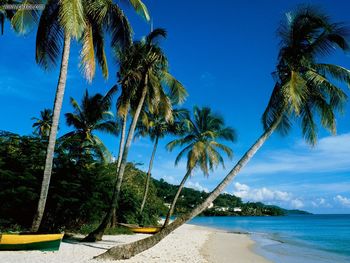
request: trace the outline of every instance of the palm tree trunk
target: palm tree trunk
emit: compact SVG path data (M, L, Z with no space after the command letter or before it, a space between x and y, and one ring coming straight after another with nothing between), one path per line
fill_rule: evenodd
M126 130L127 118L128 111L124 117L123 115L122 130L121 137L120 141L118 157L117 164L117 175L118 173L120 168L120 164L121 164L124 147L125 139Z
M184 186L184 185L191 173L191 171L187 171L187 172L181 182L179 186L176 194L173 200L167 215L165 221L163 225L163 228L167 226L169 224L170 218L172 215L174 211L177 200Z
M40 226L43 217L49 188L52 170L55 146L60 114L62 106L66 84L68 64L69 59L70 47L71 38L70 37L69 32L66 32L64 38L64 46L62 56L59 78L56 93L54 105L52 124L50 131L49 139L47 149L45 165L43 178L42 182L40 195L39 199L36 213L34 217L31 229L32 232L37 232Z
M156 137L152 153L149 165L149 167L148 171L145 185L143 198L140 210L140 214L142 214L146 201L149 189L149 184L151 175L151 171L153 166L153 163L155 155L157 148L159 138L157 137Z
M122 128L120 141L118 157L117 164L117 175L118 175L122 158L124 147L125 142L126 126L127 122L127 118L128 110L125 116L123 116ZM117 222L116 208L115 210L114 208L111 222L111 227L115 227Z
M173 222L154 235L144 239L124 245L112 247L105 252L95 257L99 259L111 259L116 260L127 259L132 257L152 247L158 243L169 234L176 229L191 219L199 214L207 208L220 194L227 186L232 180L251 159L264 143L271 135L281 121L281 118L278 118L261 136L251 147L243 156L237 163L234 167L214 190L210 194L203 203L199 205L190 212L178 218Z
M142 109L144 104L148 89L148 76L146 75L144 83L144 86L140 100L134 115L132 123L129 130L128 135L124 149L121 164L119 169L118 174L113 193L111 204L109 209L98 228L92 232L86 237L82 240L88 242L94 242L98 240L102 240L102 237L112 217L114 210L117 210L118 200L119 202L119 196L123 179L125 168L126 168L128 152L132 141L137 123Z

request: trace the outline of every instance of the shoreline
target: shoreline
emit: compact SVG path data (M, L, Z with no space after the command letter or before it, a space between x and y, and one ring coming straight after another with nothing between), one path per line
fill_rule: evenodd
M263 256L259 254L256 250L257 242L252 239L248 233L239 233L227 231L220 229L212 228L208 227L207 229L210 231L209 238L204 244L201 249L201 255L206 259L208 263L232 263L233 261L239 263L248 263L252 262L257 263L269 263L273 262ZM197 227L201 227L202 226L193 225Z
M128 243L147 237L148 235L139 234L131 235L118 235L114 236L108 235L104 236L102 241L94 243L80 243L76 241L67 240L62 243L59 251L55 252L27 251L0 251L1 262L8 263L50 262L55 263L97 262L106 263L116 262L133 263L149 262L153 263L160 262L173 262L178 263L182 262L193 263L219 263L231 262L244 263L248 262L263 263L271 262L264 258L254 251L255 242L246 234L238 234L226 232L222 230L194 225L186 224L176 230L155 246L148 250L130 259L118 261L98 260L93 260L92 258L102 253L112 246Z

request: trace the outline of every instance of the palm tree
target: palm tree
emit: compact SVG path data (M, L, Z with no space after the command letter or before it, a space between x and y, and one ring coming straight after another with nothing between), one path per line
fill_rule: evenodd
M11 9L5 9L6 5L11 5L18 4L18 1L8 0L0 0L0 19L1 35L3 35L4 31L5 20L7 20L11 21L11 20L15 13L15 10Z
M280 26L279 35L282 41L276 69L276 84L263 118L265 126L265 131L241 158L233 168L201 204L188 213L180 217L156 234L148 238L121 246L113 247L97 257L102 258L124 259L129 258L155 245L177 228L206 209L217 197L248 162L275 130L286 133L291 124L291 118L301 118L302 131L307 142L314 146L317 126L313 115L320 115L321 125L335 133L335 112L341 110L347 98L344 92L332 82L332 80L350 85L350 71L342 67L332 64L318 63L319 59L331 53L337 47L344 51L349 50L349 45L346 39L347 28L339 23L333 23L328 16L311 7L302 7L293 12L287 14L287 21Z
M146 201L149 189L149 184L154 160L157 148L159 139L163 138L167 135L178 135L182 134L183 130L183 119L188 115L188 111L184 109L173 109L173 119L169 121L165 119L164 115L158 112L153 114L148 111L142 113L141 121L138 122L136 136L140 136L144 137L148 136L154 144L149 164L145 185L142 203L141 202L140 214L142 215L143 210L145 206Z
M38 118L34 117L31 119L37 121L31 126L36 129L34 129L34 134L36 134L43 138L47 139L49 135L52 124L52 110L50 109L45 109L42 111L40 111L40 117Z
M93 242L102 238L104 232L112 218L113 213L117 208L121 186L127 161L128 154L141 111L146 104L148 109L153 112L161 105L167 120L172 119L172 101L177 104L183 102L187 94L185 89L180 82L175 79L169 72L168 62L163 52L155 40L159 37L166 37L166 32L162 29L154 29L144 40L135 42L130 48L126 49L123 53L119 52L120 62L121 63L119 75L121 79L122 87L122 92L119 110L125 113L131 111L133 116L126 140L123 149L120 165L117 172L117 177L110 207L98 228L90 233L84 240ZM126 117L123 118L126 126ZM165 91L167 86L168 92Z
M104 97L100 94L96 94L93 96L89 96L87 89L84 95L80 106L75 99L71 97L71 104L74 109L74 113L65 113L66 121L68 126L73 126L75 130L64 135L59 139L64 144L70 143L73 141L78 141L80 146L80 152L87 150L93 149L100 159L105 160L111 160L111 155L106 147L98 136L93 131L98 131L108 133L114 135L118 135L118 128L114 119L113 113L109 111L111 106L111 100L113 95L116 91L116 88L112 88Z
M104 77L108 78L108 70L104 46L104 32L105 28L111 34L111 44L113 47L129 45L131 40L131 29L127 20L120 8L111 0L47 0L39 20L39 10L22 10L14 15L11 21L14 29L18 32L25 33L32 27L32 23L39 22L36 39L36 62L46 70L53 68L59 60L62 45L63 47L59 78L55 98L53 113L53 120L50 132L41 191L36 212L32 226L32 231L36 232L39 228L41 222L45 207L50 181L59 120L66 83L71 39L78 39L82 44L81 58L82 71L90 83L94 76L96 67L95 58L102 69ZM149 16L145 6L141 0L130 0L130 2L138 12L142 12L148 20Z
M186 132L182 138L174 140L167 145L168 150L172 150L177 146L182 146L184 147L178 155L175 161L175 165L177 165L183 156L187 154L187 171L180 184L170 207L164 223L164 228L168 223L174 211L177 200L188 178L197 167L207 176L209 175L209 170L213 171L220 163L224 166L224 161L220 151L226 153L229 158L232 158L233 154L231 149L227 146L218 142L218 140L222 140L235 141L236 137L235 132L231 127L225 127L224 119L220 116L212 113L211 109L206 107L200 108L195 106L193 110L193 120L189 117L185 120L186 126Z

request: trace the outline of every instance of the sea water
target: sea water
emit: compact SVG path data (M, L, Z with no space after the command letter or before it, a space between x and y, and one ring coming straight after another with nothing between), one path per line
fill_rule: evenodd
M248 232L257 243L255 251L274 262L289 263L346 263L350 263L350 215L295 215L291 216L271 217L196 217L189 223L216 228L234 232Z

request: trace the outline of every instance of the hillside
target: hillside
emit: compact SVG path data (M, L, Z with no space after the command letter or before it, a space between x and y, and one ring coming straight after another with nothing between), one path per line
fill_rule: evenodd
M208 209L207 209L200 215L205 216L279 216L295 214L309 214L308 212L299 210L290 210L281 208L277 206L267 205L260 202L250 202L244 203L241 198L225 193L219 196ZM208 196L208 193L185 187L183 190L176 206L175 213L180 214L187 212L198 204ZM153 179L153 183L156 187L157 191L157 196L164 201L165 204L170 204L177 190L177 186L168 183L161 179L159 180Z

